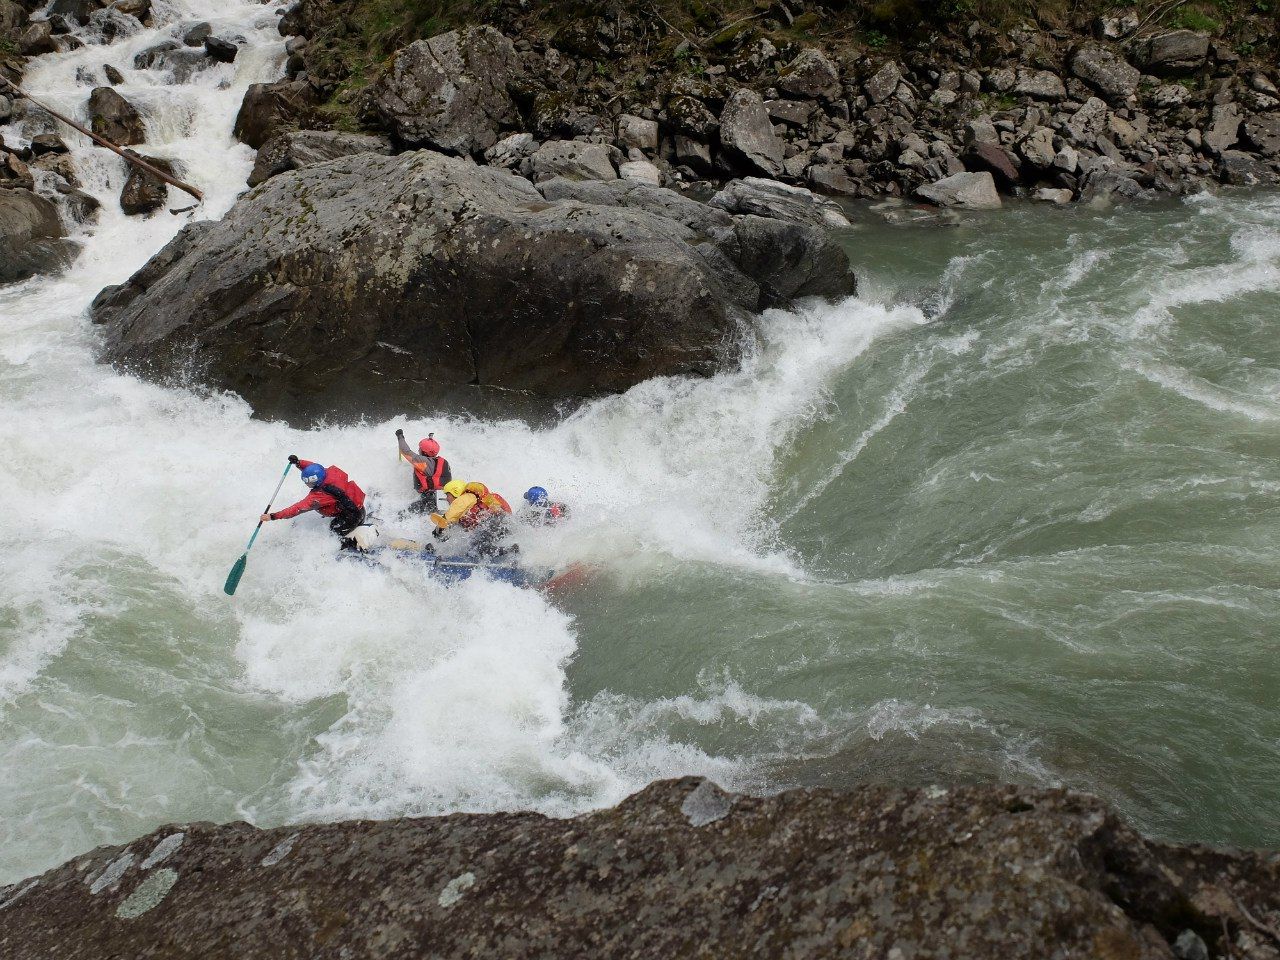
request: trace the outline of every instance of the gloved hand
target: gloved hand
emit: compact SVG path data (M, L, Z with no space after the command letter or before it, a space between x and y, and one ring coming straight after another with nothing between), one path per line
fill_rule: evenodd
M394 432L397 438L404 438L404 433L403 429L398 429Z
M288 461L290 464L297 465L299 462L299 457L295 454L290 454L288 457Z

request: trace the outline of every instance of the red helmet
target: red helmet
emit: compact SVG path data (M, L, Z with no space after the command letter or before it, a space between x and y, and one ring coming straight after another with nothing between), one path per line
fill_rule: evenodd
M438 455L440 451L440 444L434 438L434 434L429 434L427 438L422 439L419 444L419 450L422 455L434 457Z

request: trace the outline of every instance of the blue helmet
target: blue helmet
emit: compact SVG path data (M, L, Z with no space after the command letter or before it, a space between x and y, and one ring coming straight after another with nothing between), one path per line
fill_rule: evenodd
M316 487L324 482L326 475L326 471L324 467L318 464L313 463L304 468L301 472L301 476L304 483L309 487Z
M528 489L524 494L524 499L528 504L536 506L545 504L548 500L548 492L543 488L539 486L535 486Z

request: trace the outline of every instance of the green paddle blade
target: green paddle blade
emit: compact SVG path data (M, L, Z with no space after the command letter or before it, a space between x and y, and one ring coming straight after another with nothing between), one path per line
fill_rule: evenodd
M236 561L228 575L224 587L224 592L230 596L234 594L245 571L247 564L247 552Z

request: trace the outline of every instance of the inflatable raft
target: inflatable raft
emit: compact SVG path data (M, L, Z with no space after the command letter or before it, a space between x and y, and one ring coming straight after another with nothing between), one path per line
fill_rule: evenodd
M393 539L382 545L378 550L367 553L343 552L342 556L376 564L380 553L389 552L396 556L422 566L428 576L448 584L460 582L478 575L505 582L521 588L528 587L554 590L581 582L585 571L576 563L559 570L549 566L528 566L521 563L516 553L494 558L458 557L440 557L431 545L403 539Z

